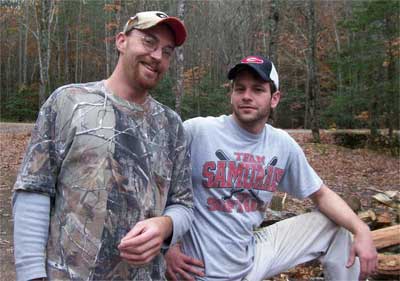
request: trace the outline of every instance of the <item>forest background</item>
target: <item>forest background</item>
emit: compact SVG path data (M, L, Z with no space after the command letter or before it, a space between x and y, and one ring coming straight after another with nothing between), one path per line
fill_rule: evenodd
M275 117L274 125L284 128L300 128L311 129L315 132L322 128L348 129L367 128L374 136L385 130L390 136L399 129L400 63L400 1L394 0L355 1L341 0L330 1L302 0L217 0L203 1L181 0L146 1L96 0L0 0L0 93L1 103L0 121L34 121L39 108L54 89L65 84L102 80L110 75L117 60L114 39L128 18L141 10L161 10L183 19L187 27L189 37L184 46L176 49L175 58L168 73L152 94L155 98L176 110L184 120L192 117L225 114L230 112L228 93L229 85L226 75L228 69L246 55L259 54L272 58L278 70L283 97Z
M260 54L273 59L279 72L282 98L274 119L274 125L281 128L312 129L312 141L319 141L319 129L333 129L321 133L322 144L311 144L308 130L294 130L290 132L301 145L310 163L329 186L343 198L358 201L362 210L374 210L377 214L387 212L371 198L377 190L386 191L399 191L400 145L400 0L279 0L212 0L208 1L178 0L0 0L0 262L0 280L15 280L13 257L11 197L13 184L29 138L32 124L7 124L2 122L31 122L35 120L40 107L53 90L65 84L102 80L111 74L117 58L114 39L128 18L141 10L161 10L185 20L189 36L187 42L175 51L175 57L168 73L152 94L155 98L176 110L184 120L192 117L225 114L230 112L228 93L229 85L226 75L227 70L243 57L252 54ZM310 206L294 198L286 198L285 211L299 215ZM320 267L312 266L309 272L301 268L290 274L297 280L310 280L309 276L319 276ZM360 140L377 140L378 152L358 147L356 143ZM337 136L341 137L341 129L353 129L345 131L353 149L337 146ZM388 211L395 224L399 223L398 208ZM288 280L287 274L271 280ZM381 151L388 146L391 156ZM390 280L400 280L397 272ZM362 128L362 135L352 134Z

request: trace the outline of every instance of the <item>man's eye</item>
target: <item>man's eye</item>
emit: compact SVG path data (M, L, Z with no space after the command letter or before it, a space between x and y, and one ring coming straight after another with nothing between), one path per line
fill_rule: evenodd
M164 47L162 51L164 55L169 57L172 56L174 50L173 49L173 48L166 47L165 49Z
M254 90L258 93L260 93L264 92L264 89L263 88L257 88Z
M154 38L150 37L145 37L144 36L143 41L147 46L153 47L157 45L157 41Z

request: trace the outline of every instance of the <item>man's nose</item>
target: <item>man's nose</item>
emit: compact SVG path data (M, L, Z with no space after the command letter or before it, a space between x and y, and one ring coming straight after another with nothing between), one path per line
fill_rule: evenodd
M251 100L252 98L252 94L251 89L246 89L243 94L242 97L243 100Z
M154 59L161 60L162 58L162 48L158 47L153 51L152 50L151 55Z

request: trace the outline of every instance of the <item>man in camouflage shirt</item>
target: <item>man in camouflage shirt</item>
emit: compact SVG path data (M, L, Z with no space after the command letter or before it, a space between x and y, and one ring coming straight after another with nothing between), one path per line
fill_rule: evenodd
M192 219L192 203L191 172L188 148L180 118L175 112L154 100L148 93L157 83L168 68L175 46L182 45L186 37L186 31L182 22L161 12L145 12L137 14L128 21L123 31L116 36L116 44L119 54L118 63L112 75L106 80L84 84L72 84L56 89L41 109L14 188L13 209L16 271L18 280L48 279L53 280L157 280L164 279L165 265L160 249L174 243L189 229Z

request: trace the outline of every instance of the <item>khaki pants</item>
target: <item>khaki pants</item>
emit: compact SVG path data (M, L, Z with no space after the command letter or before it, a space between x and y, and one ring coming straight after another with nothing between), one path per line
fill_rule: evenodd
M252 271L242 280L251 281L262 280L287 270L299 264L318 258L321 262L324 268L324 274L325 280L338 280L342 281L358 280L359 272L359 262L358 257L352 268L345 268L348 258L352 241L351 234L343 228L339 227L319 212L312 212L281 221L272 225L255 232L256 244L254 265Z

